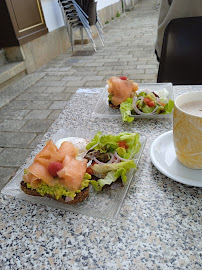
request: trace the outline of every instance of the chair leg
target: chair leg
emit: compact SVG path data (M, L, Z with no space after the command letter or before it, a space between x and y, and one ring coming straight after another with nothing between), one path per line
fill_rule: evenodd
M81 39L82 49L83 47L83 28L82 27L80 29Z
M98 33L98 35L100 39L102 46L104 46L104 40L103 35L98 25L97 26L97 22L95 25L97 29Z
M84 27L85 30L88 36L95 51L96 53L97 51L96 46L92 37L91 33L88 28Z
M74 43L73 39L73 35L72 31L73 33L72 28L70 25L70 41L72 49L72 54L73 52L73 45L74 47L73 41Z

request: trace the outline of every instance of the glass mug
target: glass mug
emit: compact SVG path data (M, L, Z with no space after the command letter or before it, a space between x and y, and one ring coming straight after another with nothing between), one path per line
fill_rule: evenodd
M197 92L188 92L181 95L176 98L174 107L173 118L173 138L175 150L177 157L181 164L189 168L194 169L202 169L202 92Z

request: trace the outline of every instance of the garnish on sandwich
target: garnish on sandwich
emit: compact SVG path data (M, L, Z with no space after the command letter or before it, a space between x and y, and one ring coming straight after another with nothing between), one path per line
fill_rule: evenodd
M83 158L77 159L78 152L78 148L68 141L64 141L58 149L51 139L49 140L45 146L36 156L33 162L25 171L21 185L21 189L26 193L30 195L37 196L45 196L64 203L71 204L81 202L89 195L89 185L91 177L86 171L87 167L87 160Z
M136 167L134 159L134 155L139 152L141 146L138 133L132 133L124 132L117 135L111 135L113 134L106 135L102 135L102 131L98 131L94 137L86 147L88 151L85 157L88 161L87 173L91 175L93 180L89 180L96 191L101 191L105 187L112 186L114 182L124 185L127 181L127 172Z
M125 101L129 98L132 98L134 95L135 91L139 90L138 89L138 84L136 83L124 76L120 76L122 77L112 77L107 80L107 89L109 93L108 97L109 105L110 107L119 109L121 103Z

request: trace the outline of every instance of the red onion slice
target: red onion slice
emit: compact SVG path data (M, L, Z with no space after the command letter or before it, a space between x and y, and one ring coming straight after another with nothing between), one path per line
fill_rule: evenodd
M111 157L111 159L106 163L110 164L108 163L113 163L115 156L114 158L114 154L110 153L109 154Z
M87 165L87 169L90 165L91 166L93 160L89 160L91 161L88 161Z
M143 97L139 97L139 98L135 97L134 97L133 101L132 106L135 112L140 115L152 115L156 113L157 108L158 109L157 105L156 108L150 113L145 113L139 110L136 105L136 102L140 99L142 100L142 98L145 99Z
M100 165L105 163L99 161L97 158L93 157L93 159L96 163Z
M156 98L159 98L158 94L154 91L152 92Z
M140 115L145 113L143 113L143 112L138 109L136 105L137 99L137 97L134 97L133 99L132 106L135 112Z
M156 107L152 112L151 114L156 114L156 112L158 108L158 106L156 106Z
M98 143L94 145L89 149L87 150L89 151L95 148L98 144Z
M113 163L119 163L121 160L119 158L115 158Z
M137 98L137 102L139 100L141 100L142 103L144 101L144 97L142 96L141 96Z
M98 164L101 165L113 163L114 159L114 154L110 153L108 154L112 157L111 158L108 162L104 162L106 163L100 161L95 157L93 157L94 161Z
M65 197L65 202L69 202L73 200L73 198L69 197Z

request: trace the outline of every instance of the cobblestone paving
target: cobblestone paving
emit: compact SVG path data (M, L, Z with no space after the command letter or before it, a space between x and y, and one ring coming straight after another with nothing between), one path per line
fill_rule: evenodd
M95 87L101 87L105 86L107 78L113 75L117 76L122 75L134 80L139 83L148 82L156 82L158 64L154 52L154 47L156 36L158 15L157 0L141 0L132 11L128 12L113 20L108 24L104 25L105 45L103 48L98 38L95 40L98 51L87 56L73 56L80 51L93 51L90 44L84 45L83 50L80 45L74 46L74 54L69 50L52 61L38 71L28 75L5 90L0 93L0 182L0 189L7 183L42 138L44 134L65 106L67 101L70 97L78 88Z

